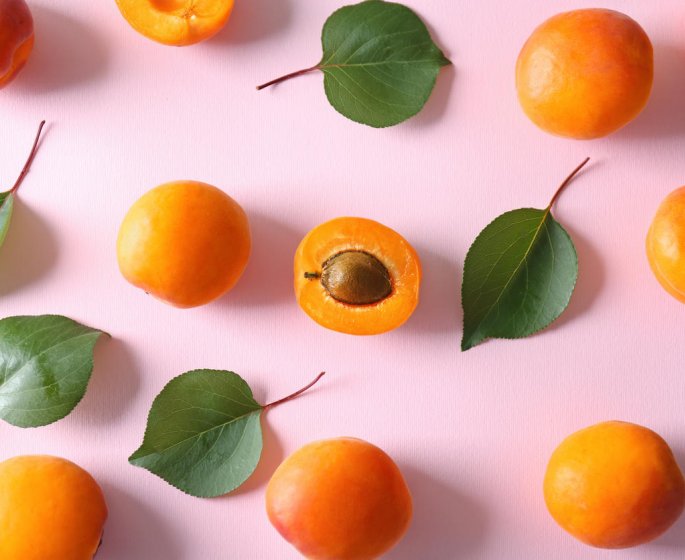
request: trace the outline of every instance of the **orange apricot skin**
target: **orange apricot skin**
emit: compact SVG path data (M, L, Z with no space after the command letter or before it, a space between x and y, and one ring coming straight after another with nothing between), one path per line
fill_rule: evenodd
M17 75L26 63L32 51L34 43L34 29L32 16L29 8L24 0L0 0L0 89L9 84Z
M104 496L96 481L82 468L67 460L48 456L19 456L0 463L0 558L20 560L91 560L98 548L108 513Z
M402 474L390 457L377 447L359 439L349 438L337 438L308 444L288 457L277 469L267 487L266 502L268 518L280 534L309 560L371 560L377 558L392 548L404 535L411 521L413 509L411 495Z
M594 547L612 549L632 547L649 542L665 532L681 515L685 502L685 481L669 446L658 434L646 428L625 422L612 421L598 424L572 434L555 450L548 465L544 481L544 495L549 512L559 525L579 540Z
M121 225L117 242L117 252L120 271L129 282L159 299L176 307L187 308L203 305L217 299L234 287L244 272L251 252L251 236L247 215L237 202L218 188L196 181L180 181L161 185L142 196L130 209Z
M667 292L680 301L685 303L685 187L681 187L668 195L662 202L659 207L648 231L646 242L646 251L651 268L658 281Z
M605 9L583 9L559 14L547 20L536 29L524 45L519 55L516 66L516 85L519 101L526 115L540 128L555 135L578 139L591 139L606 136L630 122L642 111L650 96L653 80L653 48L648 36L638 23L622 13Z
M402 325L409 319L418 304L422 271L419 256L410 244L395 231L373 220L353 217L342 217L328 221L311 230L301 242L296 252L294 264L294 284L297 301L302 309L318 324L334 331L356 335L372 335L385 333ZM305 272L320 272L323 263L336 254L350 250L360 250L371 254L384 264L389 271L393 288L390 296L378 303L367 305L350 305L333 299L319 281L305 278Z
M159 43L171 46L187 46L199 43L212 37L224 27L232 12L235 0L116 0L119 10L131 26L142 35Z

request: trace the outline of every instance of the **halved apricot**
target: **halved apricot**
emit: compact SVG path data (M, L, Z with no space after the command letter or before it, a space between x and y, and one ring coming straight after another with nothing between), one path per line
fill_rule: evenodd
M295 258L295 290L298 303L309 316L322 326L343 333L361 335L379 334L399 327L411 316L418 302L421 273L419 257L410 244L395 231L371 219L343 217L326 222L310 231L298 247Z
M32 51L34 43L34 29L32 16L29 7L24 0L0 0L0 89L11 82L26 63Z
M133 28L146 37L163 44L175 46L185 46L195 44L211 37L221 30L229 18L233 8L234 0L116 0L121 13Z

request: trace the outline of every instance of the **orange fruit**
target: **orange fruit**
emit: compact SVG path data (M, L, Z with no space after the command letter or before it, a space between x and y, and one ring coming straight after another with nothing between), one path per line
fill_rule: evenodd
M24 0L0 0L0 89L10 83L24 66L32 51L34 43L34 29L32 16L29 7Z
M646 249L649 263L656 278L667 292L680 301L685 303L685 187L681 187L668 195L660 205L649 229L646 242Z
M240 278L247 264L251 249L251 237L247 216L239 204L222 191L210 185L194 181L180 181L161 185L142 196L129 210L120 228L117 244L117 252L120 271L129 282L161 300L177 307L187 308L202 305L217 299L232 288Z
M417 253L405 239L393 230L375 221L363 218L342 217L326 222L309 232L297 249L294 266L294 281L297 300L302 309L319 324L330 329L349 334L364 335L379 334L399 327L411 316L418 303L421 274L421 266Z
M206 40L214 35L223 28L230 16L234 5L234 0L116 0L119 8L123 16L136 31L153 40L163 44L175 46L187 46Z
M601 548L626 548L649 542L665 532L679 517L685 504L685 481L669 446L658 434L646 428L625 422L612 421L598 424L579 431L566 438L554 452L549 462L544 481L544 496L549 511L559 525L582 542Z
M590 139L606 136L627 124L641 112L648 100L653 83L653 48L648 36L638 23L620 12L604 9L582 9L559 14L547 20L534 31L521 50L516 64L516 86L520 103L527 116L540 128L556 135L579 139Z
M279 533L307 558L319 560L371 560L379 557L392 548L405 534L412 518L412 500L404 478L392 459L377 447L359 439L349 438L338 438L311 443L292 454L277 469L267 487L266 500L268 517Z
M98 549L107 515L107 509L103 493L94 479L83 469L71 462L61 458L46 456L19 456L0 463L0 557L4 560L91 560Z

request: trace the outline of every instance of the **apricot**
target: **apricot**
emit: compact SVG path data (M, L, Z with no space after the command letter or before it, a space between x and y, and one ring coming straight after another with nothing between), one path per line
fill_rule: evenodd
M646 242L646 249L649 263L656 278L667 292L680 301L685 303L685 187L681 187L668 195L660 205L649 229Z
M550 513L559 525L582 542L601 548L626 548L649 542L665 532L679 517L685 504L685 482L671 450L665 441L654 432L644 427L626 422L611 421L598 424L574 433L562 442L551 457L544 480L544 496Z
M0 0L0 89L9 84L24 66L32 51L34 43L34 29L32 16L29 7L24 0Z
M295 255L294 278L295 290L298 303L311 318L324 327L347 334L366 335L383 333L402 325L412 314L418 303L421 274L421 267L417 253L407 241L393 230L375 221L363 218L342 217L327 222L311 230L300 244Z
M92 476L76 464L64 459L48 456L19 456L0 463L0 558L10 560L91 560L98 549L108 512L102 491Z
M237 202L218 188L197 181L180 181L161 185L142 196L129 210L120 228L117 245L119 267L124 277L131 283L159 299L176 307L186 308L206 304L218 298L235 286L244 271L251 251L251 237L247 216Z
M163 44L175 46L187 46L203 41L213 36L222 29L230 17L235 0L116 0L119 8L124 17L135 30L148 38Z
M516 67L516 85L521 106L529 118L540 128L555 135L579 139L590 139L606 136L627 124L640 113L648 101L653 81L653 48L648 36L638 23L622 13L606 9L582 9L559 14L547 20L534 31L521 50Z
M269 519L282 536L307 558L314 560L371 560L379 557L393 547L404 536L412 517L412 498L402 474L390 457L379 448L364 441L352 438L338 438L311 443L292 454L277 469L267 487L266 504Z

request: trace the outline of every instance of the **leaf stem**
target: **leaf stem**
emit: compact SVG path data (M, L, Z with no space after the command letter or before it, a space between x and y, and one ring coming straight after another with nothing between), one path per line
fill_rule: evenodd
M575 168L571 173L562 183L554 194L547 208L549 211L557 200L562 192L583 167L590 161L590 157L587 157L584 161Z
M21 172L14 185L9 192L14 193L18 190L29 171L32 163L37 153L39 142L43 128L47 122L44 119L40 124L32 147L31 151Z
M292 400L308 390L316 384L325 374L325 372L321 372L314 380L307 385L301 389L288 396L268 404L263 407L264 412L265 411L279 405Z
M271 86L285 81L311 72L319 69L319 64L305 69L290 73L275 79L261 85L256 88L259 91L266 88Z

